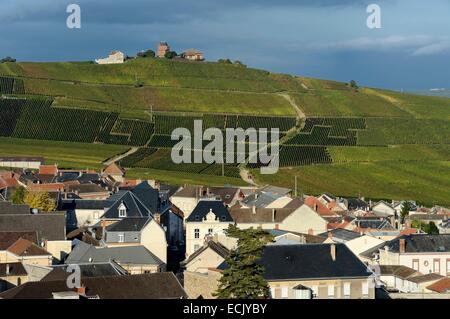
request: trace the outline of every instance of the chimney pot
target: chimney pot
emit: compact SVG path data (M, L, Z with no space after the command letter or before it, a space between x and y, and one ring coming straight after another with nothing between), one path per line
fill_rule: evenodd
M6 275L9 275L10 273L10 265L8 264L6 264Z
M276 213L275 209L272 209L272 222L275 222L276 214Z
M405 250L406 244L405 239L400 239L399 242L399 252L403 254L404 252L405 254Z
M78 287L77 290L78 294L81 295L85 295L86 293L86 287L84 286L80 286L82 287Z
M252 213L255 214L256 214L256 206L252 206Z

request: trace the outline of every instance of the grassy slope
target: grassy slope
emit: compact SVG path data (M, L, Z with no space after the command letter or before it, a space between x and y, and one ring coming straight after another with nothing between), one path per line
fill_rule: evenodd
M134 168L127 170L127 177L131 178L148 179L156 179L163 182L170 183L176 185L190 184L194 185L217 186L231 185L236 186L243 186L247 185L243 180L236 178L216 176L188 173L180 172L168 171L153 169L146 169Z
M102 162L106 159L118 154L124 152L129 148L125 146L90 144L32 140L0 137L0 156L41 156L45 158L48 163L58 163L61 168L93 168L98 169L102 167Z
M384 162L352 163L325 165L316 165L304 167L281 169L277 175L259 175L258 169L253 172L260 182L294 188L294 176L298 176L299 193L317 193L328 192L342 196L363 196L371 198L414 199L429 205L438 203L442 205L450 205L450 161L409 162L385 161Z
M426 97L383 90L362 88L355 92L343 83L273 74L264 71L210 63L187 63L154 59L129 61L122 65L99 66L87 63L34 63L0 64L0 74L25 77L25 85L28 92L57 96L56 105L118 111L125 116L147 118L148 105L153 105L154 110L194 112L229 113L268 115L295 115L293 107L275 93L287 91L307 116L370 117L367 121L368 130L359 132L359 145L381 145L389 147L334 147L328 148L335 163L331 165L319 165L282 170L276 176L258 176L260 182L293 187L293 174L299 175L299 182L304 192L333 192L339 195L362 195L373 197L413 198L431 203L437 201L443 204L449 204L449 173L450 99L435 97ZM227 183L236 184L238 179L207 176L149 169L133 169L130 176L155 178L174 183L200 183L215 185ZM146 85L142 88L134 88L136 79Z

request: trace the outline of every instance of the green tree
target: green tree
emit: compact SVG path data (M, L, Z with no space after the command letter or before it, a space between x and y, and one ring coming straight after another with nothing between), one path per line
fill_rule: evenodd
M12 62L12 63L16 62L16 59L12 58L8 56L0 60L0 63Z
M439 234L439 230L435 223L433 221L429 221L431 222L425 224L422 230L428 234L432 235L436 235Z
M56 204L54 200L50 197L49 193L45 192L28 192L24 198L24 202L32 208L41 210L42 211L47 212L54 211L56 208Z
M11 199L14 204L23 204L25 203L24 200L27 193L26 189L22 186L17 187L11 196Z
M261 258L264 246L269 242L273 241L273 236L260 228L254 229L253 228L242 230L234 225L230 225L226 232L227 236L237 239L237 248L231 251L231 254L224 260L229 267L224 270L223 274L219 282L219 286L215 296L221 299L251 299L268 298L270 294L269 286L264 278L264 267L256 262Z
M219 58L218 63L223 64L233 64L231 60L229 59L220 59Z
M403 204L401 209L400 214L402 218L402 223L403 223L406 217L409 216L409 213L412 207L411 203L409 201L405 201Z
M359 88L355 80L351 80L350 83L350 87L355 89L357 90Z
M170 59L172 59L178 56L178 54L174 51L170 51L165 54L165 58Z
M146 58L154 58L156 54L155 53L153 50L149 49L149 50L139 52L138 54L137 52L137 57Z
M419 229L428 234L439 234L439 230L435 223L432 221L428 223L417 220L413 220L411 224L412 227L415 228Z

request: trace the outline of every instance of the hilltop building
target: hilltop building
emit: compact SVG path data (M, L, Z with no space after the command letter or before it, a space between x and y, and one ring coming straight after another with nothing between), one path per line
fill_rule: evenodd
M204 61L204 55L202 52L195 49L189 49L187 50L181 54L181 57L188 60L193 61Z
M168 53L170 51L170 47L168 43L166 42L160 42L157 51L157 57L162 58L164 58L166 53Z
M94 61L98 64L120 64L124 63L125 59L125 55L123 52L117 51L112 51L107 58L99 59L97 59Z

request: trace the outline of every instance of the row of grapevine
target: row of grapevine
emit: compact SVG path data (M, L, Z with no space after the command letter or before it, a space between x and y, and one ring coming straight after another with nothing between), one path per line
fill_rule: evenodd
M288 131L296 125L296 118L290 117L269 117L247 116L238 116L237 126L244 129L251 128L259 129L261 128L265 128L269 130L272 128L278 128L280 132L284 132Z
M289 167L331 163L332 159L326 147L304 146L282 146L279 152L279 167ZM251 163L248 165L252 168L258 168L263 166L267 166L267 164L262 164L259 160L258 163Z
M12 137L21 138L67 141L72 142L80 142L93 143L100 132L102 125L107 118L108 113L84 110L41 107L34 107L27 105L22 108L21 116L17 124Z
M4 136L8 137L11 136L15 128L18 119L20 118L22 107L24 104L24 100L10 99L0 99L0 136Z
M301 131L286 142L287 145L306 145L325 146L329 145L334 146L357 146L357 131L366 129L366 120L363 118L306 118L305 124Z
M23 80L14 78L6 77L0 77L0 94L23 94L25 93Z
M150 156L158 150L155 148L140 148L134 153L127 156L120 161L120 165L123 167L138 167L137 164L141 161Z
M137 152L133 153L121 160L120 164L124 167L139 168L146 168L170 171L190 173L212 175L221 176L223 171L224 175L226 176L239 178L239 169L237 164L226 164L222 166L221 164L209 164L204 162L200 163L185 163L175 164L171 157L171 151L166 149L146 148L140 148ZM192 151L191 155L191 159L193 162L195 151Z
M222 130L226 128L241 128L245 129L252 128L258 129L263 128L271 129L272 128L278 128L280 132L285 132L296 126L296 118L290 117L265 117L251 116L229 115L215 115L207 114L195 116L186 116L162 114L156 113L153 118L155 125L155 134L170 135L175 128L185 128L192 132L193 132L195 120L202 120L202 126L203 130L210 128L218 128Z

